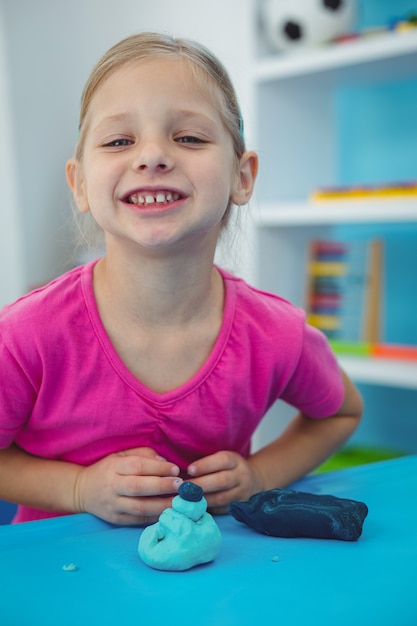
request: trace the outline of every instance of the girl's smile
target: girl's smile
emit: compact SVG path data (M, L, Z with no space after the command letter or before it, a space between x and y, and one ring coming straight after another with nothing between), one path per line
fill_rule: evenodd
M142 216L151 216L154 214L162 214L167 211L170 212L179 207L186 198L185 194L178 190L174 189L164 189L149 187L135 190L127 195L123 200L133 210L139 210Z
M146 190L140 190L127 195L126 203L137 205L141 207L160 208L160 205L164 205L171 204L181 199L182 197L181 193L169 190L157 190L150 189Z

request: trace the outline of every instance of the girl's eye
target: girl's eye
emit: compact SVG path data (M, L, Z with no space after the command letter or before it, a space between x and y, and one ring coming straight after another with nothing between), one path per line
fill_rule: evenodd
M187 144L203 144L206 142L201 139L197 137L188 135L187 136L183 136L178 138L176 141L180 143Z
M124 138L120 138L111 141L105 144L104 143L104 147L123 147L133 144L132 140Z

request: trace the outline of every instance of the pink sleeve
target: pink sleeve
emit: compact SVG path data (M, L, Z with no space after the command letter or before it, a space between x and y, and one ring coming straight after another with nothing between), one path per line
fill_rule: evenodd
M305 325L302 345L297 365L282 395L282 399L294 406L310 417L318 418L330 416L340 408L344 397L344 387L338 364L325 336L319 331L311 326Z
M36 392L28 377L10 351L6 345L4 338L0 335L0 366L1 374L0 397L0 448L6 448L14 441L16 434L20 431L31 411L36 398Z

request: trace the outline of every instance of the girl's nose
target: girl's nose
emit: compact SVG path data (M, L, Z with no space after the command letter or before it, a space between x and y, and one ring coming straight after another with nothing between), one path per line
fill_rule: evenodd
M167 147L160 142L154 141L149 141L138 145L138 150L136 154L132 165L134 170L156 172L163 172L171 169L173 165L172 159L170 155Z

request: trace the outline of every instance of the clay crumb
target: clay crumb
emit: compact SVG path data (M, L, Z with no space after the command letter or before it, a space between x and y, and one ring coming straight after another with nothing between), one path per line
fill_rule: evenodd
M62 568L62 569L67 572L73 572L78 570L78 566L76 564L72 563L61 566L63 567Z

